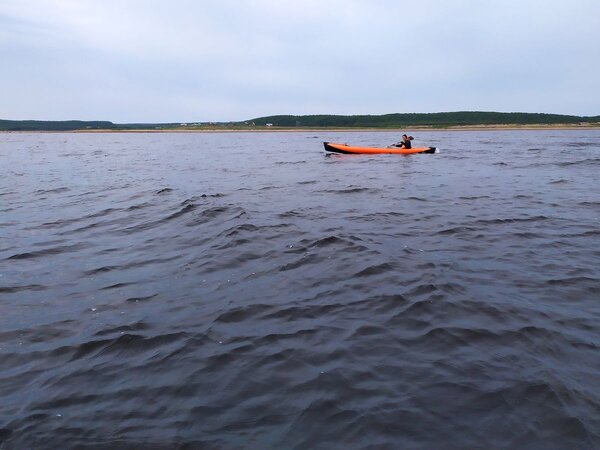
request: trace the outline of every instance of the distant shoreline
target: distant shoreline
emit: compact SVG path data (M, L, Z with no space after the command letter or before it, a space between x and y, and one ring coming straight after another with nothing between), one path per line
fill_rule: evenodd
M390 132L426 130L488 130L591 129L600 128L600 116L581 116L540 113L511 113L476 111L458 111L435 113L395 113L379 115L280 115L260 117L243 121L211 122L146 122L116 123L105 120L61 120L57 121L31 120L8 120L0 119L0 131L78 132L105 133L112 132L142 132L146 133L167 132L319 132L353 132L357 131Z
M396 132L403 131L407 132L416 131L489 131L548 130L600 130L600 125L594 124L530 124L526 125L512 124L499 124L497 125L470 125L436 126L408 126L404 128L354 127L275 127L230 127L198 128L186 127L163 129L96 129L58 130L0 130L0 133L49 133L53 134L60 133L88 133L92 134L103 133L257 133L264 132L268 133L277 132Z

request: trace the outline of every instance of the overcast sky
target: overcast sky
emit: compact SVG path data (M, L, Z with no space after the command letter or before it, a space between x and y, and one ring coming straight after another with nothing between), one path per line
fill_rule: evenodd
M109 120L116 122L218 121L239 120L274 114L379 114L397 112L433 112L467 110L541 112L583 115L600 115L600 0L211 0L0 0L0 119Z

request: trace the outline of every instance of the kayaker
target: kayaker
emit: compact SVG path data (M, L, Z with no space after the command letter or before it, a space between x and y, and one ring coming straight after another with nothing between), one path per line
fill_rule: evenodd
M412 145L411 146L411 142L414 138L405 134L402 135L402 140L400 143L396 144L395 143L395 147L405 148L406 149L411 149Z

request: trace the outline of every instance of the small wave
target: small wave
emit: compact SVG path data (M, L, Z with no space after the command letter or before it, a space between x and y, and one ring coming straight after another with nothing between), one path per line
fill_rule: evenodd
M44 194L57 193L61 193L70 191L70 188L66 187L59 187L61 188L57 188L44 190L43 189L35 191L34 194L40 195Z
M236 219L239 219L247 215L243 208L232 206L218 206L216 207L208 208L198 213L191 221L187 223L187 226L193 226L206 223L221 217L225 221Z
M278 309L263 316L266 319L280 319L286 322L293 322L301 320L317 318L326 316L344 308L344 305L337 303L335 304L305 305L303 306L290 306Z
M62 228L85 220L104 217L116 212L121 211L121 209L117 208L107 208L100 211L80 217L67 219L61 219L51 222L45 222L39 225L32 226L28 229L58 228ZM87 226L84 228L96 226L96 223L91 225L85 225Z
M289 271L291 270L308 265L314 264L318 264L326 259L326 257L315 254L308 254L303 256L296 261L289 263L287 263L278 269L281 272Z
M367 336L380 335L387 335L387 329L381 326L367 325L362 325L355 330L349 338L349 340L362 338Z
M356 243L363 240L355 236L344 237L340 237L333 235L332 235L314 240L303 239L298 245L294 246L295 252L302 251L306 249L323 248L333 246L340 246L344 247L346 251L359 250L363 250L367 248L362 245Z
M457 226L459 227L455 227L442 230L436 233L438 235L452 235L466 232L479 231L475 228L463 226Z
M354 274L353 276L358 278L362 277L366 277L374 275L378 275L384 273L394 271L397 269L393 264L389 263L383 263L368 267Z
M597 287L599 282L600 284L600 279L593 278L589 277L570 277L566 278L556 279L551 279L546 282L550 285L565 286L585 286L586 284L589 286L593 286L596 285Z
M12 260L29 259L56 255L64 253L68 253L75 252L88 247L87 244L80 243L80 244L67 245L54 247L42 250L22 253L16 254L5 259Z
M382 190L377 188L357 187L353 187L349 187L340 189L331 189L318 191L324 193L343 194L366 193L378 193Z
M515 218L507 218L485 219L480 219L473 222L476 224L486 225L490 224L492 225L495 224L519 223L521 222L535 222L544 221L550 219L546 216L531 216L533 217Z
M510 235L513 237L515 237L525 239L534 239L539 237L539 235L535 233L527 232L515 232Z
M248 223L243 223L245 224L237 225L229 229L224 231L223 234L228 237L236 236L237 235L242 233L255 232L260 230L260 228L255 225Z
M385 212L370 213L362 215L352 216L348 216L348 219L353 220L359 221L374 222L378 223L383 220L396 219L410 216L411 215L403 212L393 211Z
M259 191L277 190L282 189L282 186L271 185L269 186L265 186L259 189Z
M309 244L308 247L324 247L336 244L346 243L348 242L344 239L333 235L327 237L321 238Z
M119 271L131 269L137 269L148 265L157 264L168 262L178 259L180 255L175 255L173 256L169 256L145 259L138 260L134 260L127 263L116 265L111 265L101 266L97 268L87 270L82 273L86 276L93 276L114 271Z
M579 165L600 165L600 158L589 158L587 159L580 160L574 161L570 161L555 163L555 165L561 167L565 167Z
M292 165L305 164L308 162L306 161L279 161L274 163L277 165Z
M103 329L94 333L94 336L101 336L121 334L134 332L139 331L149 330L151 327L147 323L142 321L139 321L132 324Z
M205 193L200 195L200 198L219 198L224 197L227 195L222 193L207 194Z
M194 226L209 222L219 216L226 214L233 214L228 220L241 217L246 214L241 208L226 206L213 207L198 211L199 208L197 204L192 202L188 199L182 203L183 207L177 211L161 219L143 223L123 229L120 233L130 234L148 230L167 223L184 216L188 216L192 213L196 213L193 218L186 223L186 226Z
M127 302L136 303L140 302L144 302L152 299L157 297L158 294L153 294L153 295L138 297L130 297L125 300Z
M192 203L190 203L185 206L178 211L166 217L161 221L164 222L174 219L191 212L195 210L196 209L196 205Z
M448 282L446 283L442 283L437 285L437 288L447 293L452 294L462 294L466 293L466 289L464 286L457 283Z
M220 250L231 249L237 249L245 245L254 242L250 239L244 238L238 238L234 239L231 239L221 245L216 246L215 248ZM239 263L240 262L244 261L258 258L258 255L252 254L244 254L240 253L237 259Z
M41 285L35 284L30 284L32 285L12 286L0 286L0 293L15 293L25 291L38 291L43 290L47 287Z
M290 210L283 213L278 214L278 217L281 218L290 218L301 217L304 215L300 212L295 210Z
M491 197L487 195L482 195L480 196L460 196L459 199L462 200L469 200L469 201L473 200L486 199L490 199Z
M440 291L438 287L433 284L429 283L427 284L421 284L415 287L409 291L405 294L408 298L415 296L426 296Z
M566 146L571 147L577 148L594 147L600 147L600 143L596 142L571 142L566 144Z
M73 361L87 357L105 355L115 353L122 355L132 355L153 349L179 341L188 335L182 332L177 333L171 333L148 337L136 334L125 333L113 339L93 340L83 343L76 347L71 359Z
M121 288L133 285L135 285L135 283L119 282L121 283L118 283L106 286L101 288L103 290L108 290Z
M269 305L259 304L247 306L233 309L220 314L215 320L215 322L228 323L236 323L240 322L262 315L267 312L272 310L273 306Z
M225 196L225 194L220 193L208 194L204 193L200 195L195 195L180 202L181 207L182 206L186 206L192 204L196 204L198 201L209 198L220 198Z
M579 202L578 205L583 206L592 206L596 207L600 206L600 201L581 201L583 202Z
M597 230L592 230L584 232L582 235L582 236L589 237L600 236L600 229L595 229Z
M152 204L147 202L142 202L144 203L140 203L133 205L132 205L126 208L125 211L129 212L137 210L146 208L150 206L154 206Z

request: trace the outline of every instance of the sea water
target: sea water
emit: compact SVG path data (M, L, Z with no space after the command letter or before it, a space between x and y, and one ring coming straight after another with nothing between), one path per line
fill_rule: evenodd
M600 130L541 131L414 131L414 145L441 147L439 155L325 155L321 141L380 146L398 141L401 133L376 132L68 134L0 134L0 448L73 448L77 447L253 449L410 448L500 448L579 449L600 447Z

